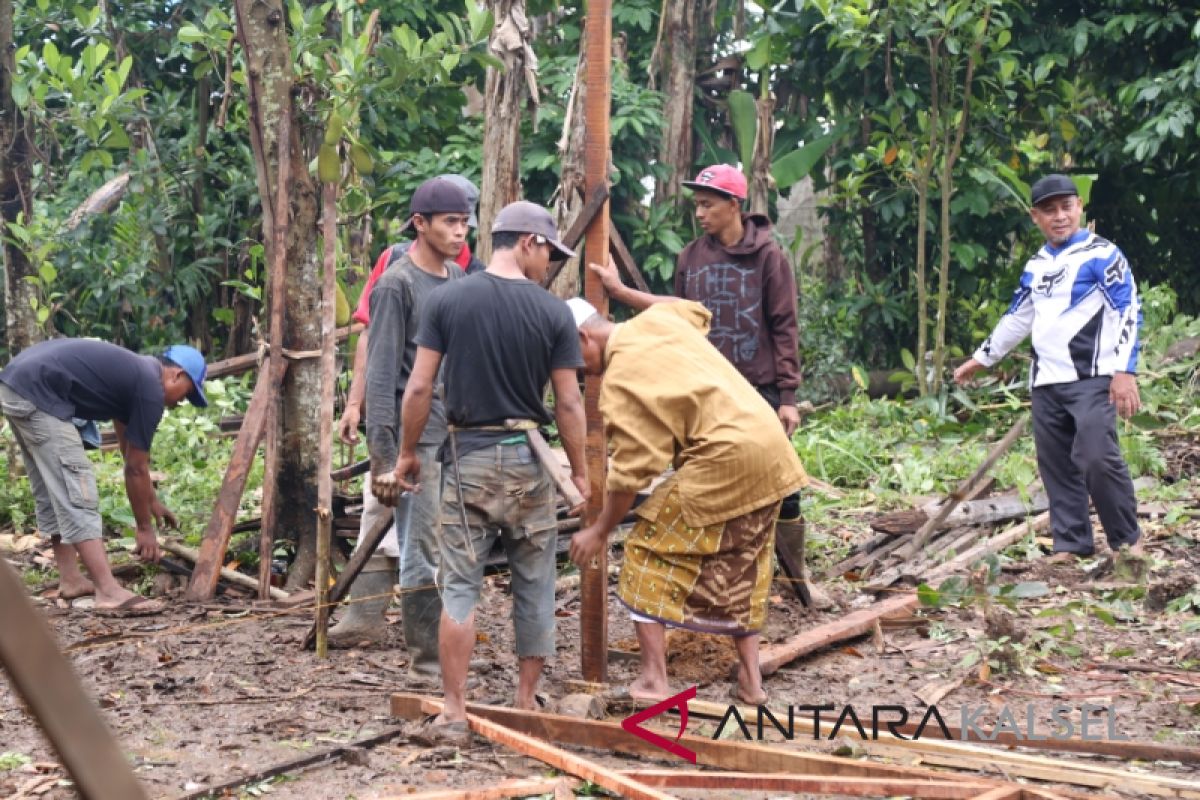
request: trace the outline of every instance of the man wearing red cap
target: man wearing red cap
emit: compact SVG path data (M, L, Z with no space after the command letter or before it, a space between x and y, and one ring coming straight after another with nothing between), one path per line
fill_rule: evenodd
M797 292L794 274L783 251L773 238L771 222L765 215L744 213L741 206L747 195L747 182L740 170L725 163L704 168L694 180L682 183L694 191L695 216L705 234L688 244L678 255L674 283L676 297L701 303L712 315L708 338L775 411L789 438L800 423L794 395L800 379L798 357ZM599 274L610 296L636 309L673 298L651 295L623 286L614 266L589 265ZM804 541L799 493L784 498L780 515L780 523L799 527L799 541ZM816 586L808 585L809 594L817 607L827 607L833 604Z

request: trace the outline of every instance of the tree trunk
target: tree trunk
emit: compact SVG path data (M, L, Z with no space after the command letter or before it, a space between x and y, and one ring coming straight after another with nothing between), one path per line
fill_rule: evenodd
M37 321L36 312L31 302L36 296L36 288L26 278L36 274L36 265L31 263L25 250L13 241L6 231L7 224L19 221L28 226L32 215L32 175L31 152L26 121L13 99L12 82L15 67L14 12L12 0L0 0L0 236L3 242L5 320L5 335L9 357L43 338L43 333Z
M206 178L207 144L207 135L210 122L210 83L207 75L198 80L194 95L196 104L196 125L195 174L192 181L192 215L197 222L204 212L204 190ZM204 353L210 354L212 347L211 319L212 295L204 292L195 302L192 308L188 309L187 327L190 340ZM192 256L198 258L206 254L196 251Z
M501 71L489 66L486 72L484 107L484 128L481 191L478 217L481 234L477 243L478 256L485 264L491 259L490 229L498 210L521 197L520 173L520 134L521 106L528 88L536 91L535 79L537 63L531 47L531 31L526 17L524 0L487 0L495 22L488 48L505 65Z
M666 0L660 33L661 37L654 56L660 56L659 48L665 48L659 63L666 76L663 87L664 99L664 120L659 158L660 163L667 167L667 176L656 186L655 201L675 203L680 199L681 181L690 178L693 165L693 139L692 124L697 54L697 3L693 0ZM656 62L652 59L652 75Z
M775 100L773 96L767 95L756 100L757 118L757 126L749 189L750 212L767 215L769 211L771 155L774 137L774 114Z
M285 25L286 13L282 0L238 0L239 18L249 75L251 100L250 131L258 187L264 211L263 230L268 249L272 247L274 227L275 184L280 158L290 158L290 212L286 240L288 266L283 341L284 350L313 352L320 348L320 266L316 251L318 208L317 186L309 174L308 163L319 139L314 108L305 108L294 114L292 102L293 76L290 46ZM297 542L297 556L287 582L292 589L310 581L315 564L316 522L315 517L319 440L320 371L316 357L294 360L286 372L274 435L279 437L279 467L274 485L263 489L274 492L279 511L276 538L280 532ZM280 117L290 113L296 121L288 142L277 142Z
M560 231L567 230L584 206L585 167L584 163L585 143L585 127L583 123L586 105L586 36L581 38L581 46L577 68L564 122L562 136L558 143L561 162L560 182L554 209L557 224ZM565 299L579 296L581 292L579 258L574 258L567 261L550 288L553 294Z

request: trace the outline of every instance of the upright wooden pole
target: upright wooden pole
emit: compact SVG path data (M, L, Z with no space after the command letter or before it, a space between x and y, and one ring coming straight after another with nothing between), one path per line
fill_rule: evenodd
M85 800L145 800L147 794L137 779L129 762L67 660L58 648L51 631L29 600L20 577L4 560L0 558L0 666L7 672L14 687L44 731L73 779L79 796Z
M316 652L319 659L327 656L326 632L329 615L328 595L329 583L329 557L332 515L332 441L335 373L336 215L337 184L327 181L323 186L323 228L324 250L321 320L322 343L321 356L321 401L319 423L317 533L316 596Z
M607 187L610 143L611 65L611 0L588 0L586 21L585 192L590 197L599 187ZM607 679L607 552L606 548L590 567L581 569L581 654L583 679L602 684ZM585 411L587 419L586 452L592 497L584 514L586 523L594 522L603 507L607 454L602 417L599 410L600 377L588 376L585 383ZM610 236L609 206L607 200L587 229L584 258L599 261L608 257ZM600 281L594 273L585 269L584 295L602 316L608 313L608 299Z
M270 284L269 377L267 420L259 556L259 599L269 599L270 578L273 556L275 531L279 514L276 480L280 456L280 396L287 365L283 352L283 343L287 291L288 237L290 198L291 107L280 114L276 195L272 233Z

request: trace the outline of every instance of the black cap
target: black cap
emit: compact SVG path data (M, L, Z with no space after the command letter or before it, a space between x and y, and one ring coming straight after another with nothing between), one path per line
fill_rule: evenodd
M1043 177L1034 183L1031 189L1031 203L1035 206L1047 199L1060 196L1078 196L1078 189L1070 178L1061 174L1052 174Z
M426 180L414 192L410 201L410 216L401 231L409 229L412 225L412 217L419 214L426 217L440 213L458 213L473 215L474 210L470 201L463 189L455 183L442 177Z
M492 233L510 232L539 235L548 241L553 251L551 260L562 260L576 256L575 252L560 241L558 232L553 217L546 209L533 203L525 201L517 201L506 206L497 214L492 227Z

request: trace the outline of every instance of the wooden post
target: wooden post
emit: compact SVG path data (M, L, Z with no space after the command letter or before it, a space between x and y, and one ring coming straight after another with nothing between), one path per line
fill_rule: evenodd
M335 317L336 273L336 250L337 184L328 182L323 186L323 232L324 252L321 326L322 334L321 369L321 401L318 460L318 509L316 584L316 653L319 658L327 658L327 642L326 637L329 615L328 595L329 583L329 558L332 517L332 452L335 364L336 321Z
M30 602L19 575L4 559L0 559L0 664L8 674L13 685L43 729L75 783L80 796L86 800L145 800L147 795L118 744L55 642L52 632Z
M610 78L612 21L610 0L589 0L587 6L586 37L585 190L589 198L602 186L607 188L610 141L609 117L611 98ZM607 680L607 548L604 548L590 567L581 569L581 658L583 679L600 684ZM601 377L588 375L585 382L585 411L587 419L586 453L591 491L591 499L583 517L586 524L596 520L603 506L607 454L602 418L598 408ZM607 200L589 226L586 234L584 258L604 259L609 251L609 209ZM604 316L608 311L608 299L599 278L589 270L584 269L584 297Z
M283 352L283 339L285 323L290 183L290 130L291 108L280 115L275 215L272 230L270 304L269 356L268 373L270 381L267 419L259 555L259 599L268 599L275 530L279 512L276 494L276 476L279 466L280 436L279 400L287 364Z
M202 602L212 598L215 592L248 474L263 436L271 390L270 376L264 371L259 376L233 450L215 506L204 533L195 565L185 596L190 602Z

